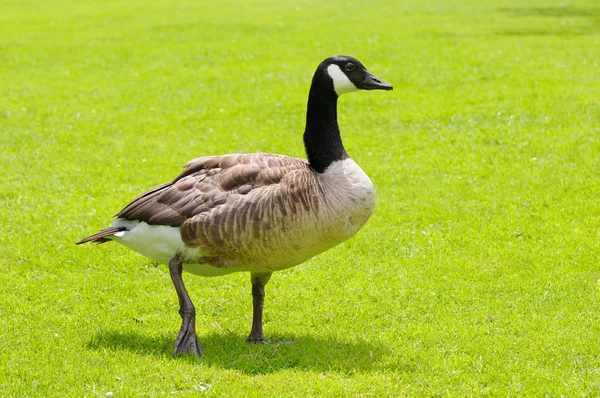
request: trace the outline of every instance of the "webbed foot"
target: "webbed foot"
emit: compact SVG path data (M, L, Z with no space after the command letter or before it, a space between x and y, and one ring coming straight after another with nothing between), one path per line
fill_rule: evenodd
M195 329L195 318L193 317L187 319L184 317L180 331L175 342L174 353L175 357L187 354L192 354L202 358L203 355L202 348L197 337Z

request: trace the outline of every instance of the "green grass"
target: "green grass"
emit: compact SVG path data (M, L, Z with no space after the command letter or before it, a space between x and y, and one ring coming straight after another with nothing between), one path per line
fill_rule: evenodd
M336 1L224 2L158 1L7 1L0 8L0 396L182 396L551 396L600 396L600 178L600 5L597 1L477 0ZM247 273L217 278L184 277L198 311L198 331L205 359L170 357L180 321L175 293L166 269L116 244L76 247L75 241L109 224L111 217L136 195L175 176L184 162L198 156L223 153L265 151L303 156L302 135L308 85L317 63L335 53L351 54L363 61L376 76L395 85L395 91L351 94L340 99L340 123L348 152L372 178L379 198L374 216L357 237L293 269L276 274L267 286L265 332L274 345L246 345L251 319L251 293Z

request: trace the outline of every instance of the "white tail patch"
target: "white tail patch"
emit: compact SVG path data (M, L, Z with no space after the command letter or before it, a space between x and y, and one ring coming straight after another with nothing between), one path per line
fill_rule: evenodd
M203 255L198 249L185 247L181 237L179 228L161 225L149 225L145 222L133 221L118 218L110 226L126 227L128 230L115 233L113 240L157 262L167 265L172 258L176 256L180 257L184 262L183 267L184 271L203 276L219 276L238 271L240 269L222 268L218 268L202 262Z
M332 78L335 92L338 96L347 93L359 90L357 88L340 68L337 64L332 64L328 66L327 71L328 75Z
M124 227L128 230L119 232L114 235L114 240L133 250L138 252L155 261L164 264L168 264L169 260L176 256L184 254L185 248L178 228L174 227L157 225L149 225L145 222L131 221L119 218L114 221L110 226Z

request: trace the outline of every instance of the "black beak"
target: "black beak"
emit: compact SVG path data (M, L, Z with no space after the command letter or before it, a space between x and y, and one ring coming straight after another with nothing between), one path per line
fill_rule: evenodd
M365 78L358 88L366 90L393 90L393 86L387 83L380 80L365 69L364 71L365 75Z

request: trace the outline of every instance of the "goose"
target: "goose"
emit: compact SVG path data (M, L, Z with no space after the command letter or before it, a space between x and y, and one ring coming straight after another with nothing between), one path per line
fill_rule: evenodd
M248 342L265 343L262 321L265 286L273 272L296 266L353 236L368 220L374 209L375 197L374 187L368 176L349 156L343 146L337 119L337 100L340 95L359 90L392 90L393 86L371 75L360 61L353 57L338 55L327 58L318 65L313 77L308 98L305 128L303 138L307 160L270 153L236 154L200 157L186 163L182 172L172 181L154 188L136 198L117 214L110 227L80 240L77 244L115 241L159 263L167 265L179 302L182 324L175 342L174 355L193 354L202 357L202 349L197 337L195 325L195 307L187 292L182 277L182 271L207 277L243 271L250 272L252 289L253 317Z

